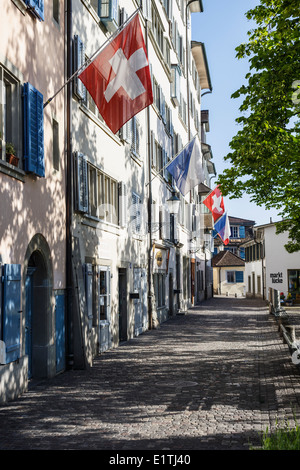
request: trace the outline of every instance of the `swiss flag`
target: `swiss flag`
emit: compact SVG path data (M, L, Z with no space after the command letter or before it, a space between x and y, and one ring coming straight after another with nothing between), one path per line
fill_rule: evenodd
M150 70L143 36L138 14L136 14L122 30L99 53L89 66L82 71L78 76L85 86L92 97L103 118L114 134L130 119L136 114L153 102L153 95L151 81Z
M224 202L222 194L218 186L206 197L206 198L203 202L208 208L212 213L214 220L215 221L221 217L224 214L225 210Z

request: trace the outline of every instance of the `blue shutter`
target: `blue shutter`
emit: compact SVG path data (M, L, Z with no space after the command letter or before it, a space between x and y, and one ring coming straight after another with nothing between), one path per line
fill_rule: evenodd
M32 13L36 16L41 20L44 21L44 0L25 0L26 5L31 9Z
M21 296L21 265L17 264L5 264L3 267L3 340L6 346L6 363L7 363L17 360L20 356L20 318Z
M236 279L236 283L243 283L244 281L244 275L243 271L236 271L235 274Z
M240 238L245 238L245 228L244 226L240 226L239 230L239 234Z
M64 370L65 366L65 296L62 294L54 296L56 301L55 308L55 313L56 335L56 372L60 372L60 371Z
M43 107L43 95L29 83L25 83L23 90L24 91L23 98L24 122L24 168L26 172L29 172L41 177L45 177L44 150L44 130Z

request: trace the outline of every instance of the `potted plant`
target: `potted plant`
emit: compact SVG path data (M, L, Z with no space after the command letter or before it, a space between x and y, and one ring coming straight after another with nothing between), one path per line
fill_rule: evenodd
M280 300L281 304L283 304L284 306L285 302L285 296L283 292L281 292L280 295Z
M6 155L6 161L11 164L15 166L18 166L19 159L15 154L15 149L13 144L8 142L5 147Z

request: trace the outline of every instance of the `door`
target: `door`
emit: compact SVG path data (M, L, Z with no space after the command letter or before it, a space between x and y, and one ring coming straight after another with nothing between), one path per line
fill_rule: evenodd
M133 290L134 292L139 294L139 297L133 300L134 308L135 327L134 330L136 336L138 336L141 332L142 334L142 302L141 281L141 276L142 272L141 268L134 268L133 275L134 276L133 281Z
M127 341L127 282L126 269L120 268L119 271L118 283L119 287L119 341Z
M174 301L174 297L173 280L173 273L170 272L169 277L169 314L171 317L174 313L174 304L173 306Z
M99 345L100 352L105 351L110 348L111 344L110 323L110 284L111 278L110 271L110 267L104 266L100 266L98 275L99 282L98 286L99 292L99 313L98 311L99 319Z
M195 291L195 259L191 259L191 299L192 305L194 305Z

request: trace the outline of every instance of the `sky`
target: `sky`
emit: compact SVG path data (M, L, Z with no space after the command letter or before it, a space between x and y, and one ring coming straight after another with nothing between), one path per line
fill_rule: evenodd
M210 131L207 135L207 143L211 145L216 172L220 174L230 163L224 161L223 157L230 151L229 143L240 129L234 120L240 115L239 108L242 101L238 99L231 99L231 95L245 82L245 75L249 70L249 66L246 60L237 59L235 48L248 40L247 32L253 28L254 23L247 20L245 13L260 3L259 0L203 0L204 13L192 13L192 40L203 42L205 47L213 92L202 97L201 109L209 109ZM224 196L225 208L229 215L255 221L256 225L269 223L271 217L273 222L281 219L276 210L267 210L263 207L259 207L250 202L250 197L246 195L239 199L230 199ZM216 180L212 179L212 188Z

